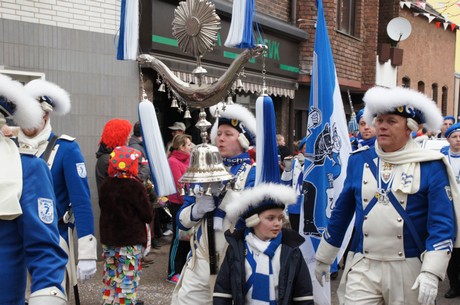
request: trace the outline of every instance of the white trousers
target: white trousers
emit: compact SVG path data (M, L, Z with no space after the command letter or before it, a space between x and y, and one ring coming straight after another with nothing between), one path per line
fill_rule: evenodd
M419 291L411 289L421 269L421 261L417 258L409 258L399 261L380 261L368 259L361 256L354 261L347 275L345 291L345 305L410 305L419 304L417 299Z
M172 297L171 305L212 305L213 301L212 296L216 276L210 274L209 262L205 259L199 257L195 257L188 260L181 273L180 279L175 288ZM194 263L191 262L195 259Z

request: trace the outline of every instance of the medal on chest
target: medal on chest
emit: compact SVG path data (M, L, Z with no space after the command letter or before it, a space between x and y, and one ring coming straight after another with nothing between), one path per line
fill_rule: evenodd
M386 205L389 203L389 193L391 190L391 186L394 179L394 164L383 162L383 165L379 159L378 174L378 187L377 191L375 195L379 203Z

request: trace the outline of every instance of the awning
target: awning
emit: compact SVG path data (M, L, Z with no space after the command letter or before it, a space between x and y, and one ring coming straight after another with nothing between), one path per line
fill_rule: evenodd
M270 81L273 81L273 78L266 76L266 82L267 94L275 96L283 96L291 98L289 99L294 99L295 93L295 89L284 88L274 85L269 85ZM263 82L261 75L260 83L255 83L246 81L245 78L241 78L242 83L242 87L238 88L236 82L233 84L232 88L235 92L242 91L246 93L259 94L262 92ZM197 83L197 79L192 73L177 71L172 70L176 76L180 78L183 82L192 82ZM209 76L203 76L203 83L208 84L212 83L218 79L217 77ZM288 83L292 86L296 85L293 83Z
M153 55L167 65L172 72L183 81L188 82L193 82L197 83L196 77L191 72L196 67L196 63L190 61L164 56L165 55L151 54ZM298 84L296 80L277 77L266 75L265 80L268 95L287 97L294 99L296 90L298 89ZM237 88L236 81L233 85L232 89L236 92L241 91L246 93L259 94L262 92L263 82L262 73L258 74L252 71L245 71L244 77L241 77L242 84L242 88ZM208 73L203 78L203 83L210 84L218 79L225 72L225 68L220 66L210 65L204 63L202 64Z

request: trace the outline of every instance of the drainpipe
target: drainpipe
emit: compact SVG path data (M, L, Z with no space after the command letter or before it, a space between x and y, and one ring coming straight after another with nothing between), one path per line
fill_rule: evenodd
M291 0L291 10L290 15L291 23L295 25L296 24L297 16L297 0Z

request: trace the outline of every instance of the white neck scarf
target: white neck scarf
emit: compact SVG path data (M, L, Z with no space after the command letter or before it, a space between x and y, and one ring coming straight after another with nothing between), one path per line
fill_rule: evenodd
M13 141L0 134L0 155L4 161L0 169L0 220L11 220L21 215L22 211L20 204L20 199L22 192L22 166L18 149Z
M247 292L245 297L247 304L254 304L254 301L261 305L265 304L268 305L275 304L277 299L278 278L280 265L280 254L281 252L280 239L263 241L258 238L254 233L250 232L246 235L245 239L250 253L247 253L245 262L246 278L247 281L255 272L258 276L251 287ZM251 257L256 264L255 271L253 269L254 267L247 261ZM267 251L272 253L272 257L266 253Z
M52 128L50 124L50 120L48 119L45 124L44 129L35 136L31 138L25 135L22 130L19 131L18 138L19 145L21 148L25 148L34 150L38 150L36 154L37 158L41 156L45 150L52 130Z

